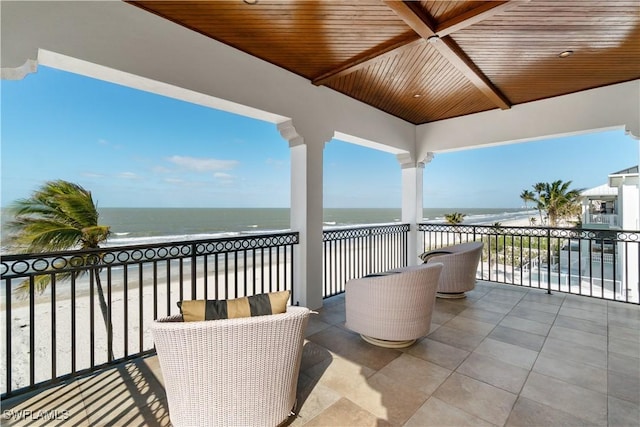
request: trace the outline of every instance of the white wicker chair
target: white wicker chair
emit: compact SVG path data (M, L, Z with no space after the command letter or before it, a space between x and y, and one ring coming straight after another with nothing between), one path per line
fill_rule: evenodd
M168 403L170 420L173 426L275 426L287 420L295 404L297 383L305 331L310 311L303 307L288 307L286 313L245 318L194 322L182 322L180 315L157 320L152 325L152 331L163 376Z
M469 242L436 249L424 253L419 257L426 263L434 262L443 264L443 269L439 281L437 297L444 298L464 298L466 292L474 289L476 281L476 276L483 249L483 242Z
M346 319L346 327L360 334L365 341L378 346L393 348L401 348L410 346L418 339L429 333L436 292L442 265L435 263L425 265L413 266L376 276L350 280L346 285L345 299Z

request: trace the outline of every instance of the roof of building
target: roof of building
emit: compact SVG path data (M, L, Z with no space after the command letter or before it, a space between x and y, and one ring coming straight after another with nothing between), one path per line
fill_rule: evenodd
M638 165L616 172L615 172L610 175L620 175L631 174L635 174L639 173L639 169Z
M582 197L605 196L617 196L618 192L618 187L611 187L607 184L603 184L601 185L584 191L580 193Z

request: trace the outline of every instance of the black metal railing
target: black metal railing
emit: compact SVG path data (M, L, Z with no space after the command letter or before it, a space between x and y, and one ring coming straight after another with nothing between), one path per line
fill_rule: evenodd
M6 373L1 380L2 399L153 352L150 324L154 319L178 313L177 302L184 299L234 298L272 291L288 290L292 292L291 301L295 301L293 293L293 249L300 239L297 232L272 234L259 234L242 237L176 242L161 244L103 248L92 250L5 256L0 260L1 300L5 326L2 330L0 353ZM35 290L41 283L47 286L42 294Z
M569 293L638 304L640 300L638 277L640 262L640 231L568 228L525 227L469 225L419 224L418 229L422 234L425 251L464 242L481 241L485 243L477 277L484 280Z
M393 224L391 225L365 226L361 227L330 229L325 229L323 237L324 245L323 263L324 281L323 296L326 298L344 292L345 283L350 279L357 278L376 272L406 266L408 258L408 234L410 229L408 224Z

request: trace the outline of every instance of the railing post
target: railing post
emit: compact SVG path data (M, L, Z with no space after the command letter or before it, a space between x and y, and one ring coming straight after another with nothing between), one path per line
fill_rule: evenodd
M551 280L551 232L550 228L546 228L547 239L546 237L547 243L547 294L551 294L551 288L550 290Z

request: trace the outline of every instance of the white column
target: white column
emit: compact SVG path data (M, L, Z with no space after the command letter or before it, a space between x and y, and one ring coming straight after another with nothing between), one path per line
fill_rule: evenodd
M291 120L278 125L278 129L283 137L289 141L291 157L291 229L299 232L300 242L294 249L294 281L293 285L294 303L314 309L321 308L323 299L323 272L322 268L323 252L323 151L325 139L313 133L306 133L304 138L298 133Z
M424 161L415 161L411 154L405 153L396 155L402 169L402 207L401 222L410 224L410 230L408 240L408 265L416 265L418 262L418 256L421 251L422 246L417 228L417 224L422 221L423 215L423 172L425 164L431 161L433 157L433 153L429 153Z

